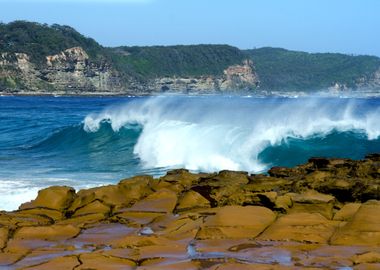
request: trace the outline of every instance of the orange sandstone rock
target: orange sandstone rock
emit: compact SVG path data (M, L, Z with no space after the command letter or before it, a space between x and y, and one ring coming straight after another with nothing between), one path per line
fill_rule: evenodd
M144 199L135 203L130 209L130 211L135 212L143 212L164 213L171 213L174 209L177 203L177 195L173 191L166 189L161 189L150 195Z
M217 210L216 214L207 218L205 222L201 227L196 237L198 239L207 239L230 238L232 239L237 238L254 238L270 225L275 220L276 216L272 211L266 208L258 206L226 206Z
M50 226L45 226L27 227L23 227L16 231L13 238L16 239L38 239L50 241L56 241L68 239L72 238L79 234L80 229L71 225L52 225Z
M369 201L369 202L362 204L359 209L350 221L344 226L340 228L334 235L331 240L331 243L337 245L367 245L380 246L380 201Z
M349 204L345 204L337 213L336 212L333 219L335 220L342 221L347 221L351 220L356 213L359 209L361 205L360 203L347 203Z
M329 240L338 225L336 222L328 220L323 216L317 213L294 213L279 217L276 222L269 227L263 234L259 236L259 240L284 241L294 241L326 244Z
M177 211L183 211L190 210L196 208L206 208L210 207L210 203L208 200L198 193L194 191L190 190L191 191L186 192L179 200L178 204L176 208Z
M69 207L74 199L75 195L75 191L73 188L64 186L54 186L39 191L36 199L28 203L23 204L20 206L20 210L34 208L39 208L37 207L52 209L61 211Z
M136 263L133 261L128 259L115 257L111 256L106 256L101 254L95 253L92 253L88 254L81 254L79 257L80 262L81 260L81 265L74 269L83 270L93 269L106 270L118 270L122 269L125 270L130 270L135 269Z

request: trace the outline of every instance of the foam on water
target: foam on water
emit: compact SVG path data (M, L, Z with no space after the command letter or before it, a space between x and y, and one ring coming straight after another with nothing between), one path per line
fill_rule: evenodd
M364 111L355 100L341 101L314 98L310 99L293 99L286 102L279 102L275 98L270 102L258 102L244 103L242 99L234 100L225 99L203 100L181 99L170 97L156 97L140 102L130 103L124 106L110 108L98 114L90 114L84 120L84 129L88 132L97 132L104 121L110 124L116 133L122 128L132 124L141 125L142 131L134 147L134 153L139 156L145 167L151 168L160 167L183 167L194 170L212 171L225 169L242 170L253 172L262 171L268 167L259 160L260 153L268 147L286 143L288 139L295 138L304 140L315 137L324 137L333 132L353 132L366 136L368 140L375 140L380 136L379 109Z
M169 169L183 167L197 171L216 171L227 169L255 172L265 171L272 166L294 166L302 163L312 156L333 156L360 159L369 153L380 152L380 99L338 98L282 98L218 96L184 96L170 97L152 97L126 98L4 97L0 99L0 195L0 209L13 210L21 204L34 198L38 190L53 185L67 185L79 189L117 182L121 179L141 174L162 175Z

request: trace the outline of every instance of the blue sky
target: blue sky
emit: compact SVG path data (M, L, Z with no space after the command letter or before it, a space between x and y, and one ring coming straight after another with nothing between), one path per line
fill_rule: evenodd
M339 52L353 54L367 54L380 56L380 0L374 0L107 0L0 0L0 21L7 22L20 19L50 24L55 23L70 25L86 36L92 37L105 46L136 45L211 44L230 44L243 49L268 46L313 52Z

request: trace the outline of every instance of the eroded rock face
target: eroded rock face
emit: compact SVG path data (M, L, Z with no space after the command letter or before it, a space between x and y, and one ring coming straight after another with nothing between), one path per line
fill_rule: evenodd
M111 65L105 61L100 61L94 62L90 60L87 52L80 47L73 47L60 52L59 54L46 56L46 63L38 65L30 61L30 56L24 53L14 53L16 54L2 53L0 56L0 65L1 69L0 76L6 79L11 88L15 88L16 92L58 93L62 94L69 93L113 92L117 93L122 91L127 86L122 84L121 78L117 71L111 67ZM11 91L10 89L4 89Z
M194 93L227 92L255 90L258 86L259 80L251 60L246 60L241 63L227 67L220 75L207 75L192 77L159 77L152 79L137 80L132 74L121 74L107 59L92 61L87 52L81 47L72 47L54 55L46 55L46 63L38 64L34 63L30 60L30 56L24 53L13 53L1 52L0 57L0 77L6 80L9 89L0 89L0 91L6 91L22 93L34 92L39 93L78 94L146 94L167 92Z
M63 91L66 89L72 89L88 91L120 91L121 85L121 80L109 64L105 61L98 63L91 62L87 53L80 47L76 47L67 49L56 55L46 56L46 62L47 68L42 71L42 78L54 87L55 89Z
M272 168L268 175L250 175L245 172L222 171L210 174L193 174L186 170L173 170L157 180L145 175L122 180L119 184L94 188L77 192L68 187L51 187L40 191L36 199L21 206L19 210L12 212L0 212L0 268L13 269L310 269L378 269L380 249L380 204L377 191L380 175L380 155L371 155L362 160L312 158L307 164L291 168Z
M256 89L259 85L260 82L252 61L247 59L240 64L230 66L226 68L221 76L210 76L188 77L184 78L178 77L170 77L156 78L148 83L148 88L150 88L154 91L173 92L179 92L190 93L195 92L206 93L211 91L222 92L231 92Z

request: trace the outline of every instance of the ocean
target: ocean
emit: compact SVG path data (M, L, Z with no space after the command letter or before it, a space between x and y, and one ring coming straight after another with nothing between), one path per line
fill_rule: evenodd
M340 157L362 159L368 153L380 152L380 98L333 98L329 97L289 98L269 98L244 96L169 96L147 97L23 97L1 96L0 104L0 210L15 210L21 203L34 199L38 190L51 185L68 185L78 189L114 183L124 178L139 174L162 175L169 169L184 168L194 171L212 172L226 169L247 171L251 173L264 173L273 166L293 166L306 162L311 156Z

